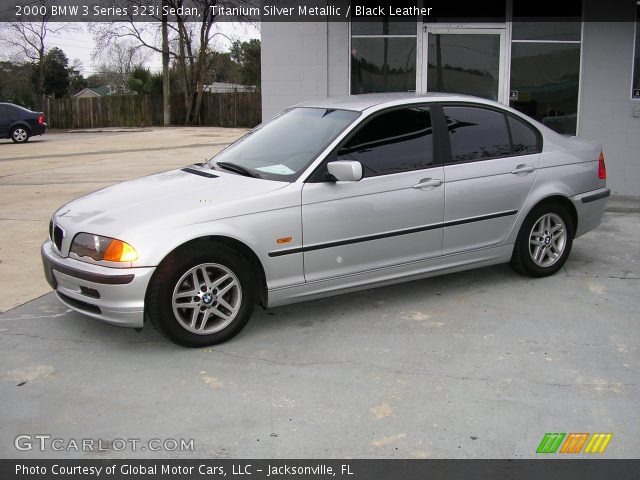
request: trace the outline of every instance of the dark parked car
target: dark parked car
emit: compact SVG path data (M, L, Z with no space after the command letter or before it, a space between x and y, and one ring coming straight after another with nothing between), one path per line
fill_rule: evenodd
M44 121L44 116L42 112L35 112L20 106L9 103L0 103L0 138L10 138L16 143L26 143L31 136L41 135L45 133L47 129L47 125Z

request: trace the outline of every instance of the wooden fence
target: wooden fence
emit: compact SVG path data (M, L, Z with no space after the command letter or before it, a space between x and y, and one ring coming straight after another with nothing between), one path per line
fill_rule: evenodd
M84 128L162 126L163 120L162 95L115 95L103 97L48 99L45 108L45 120L51 128L67 129ZM236 127L253 127L261 122L261 94L256 92L232 92L230 93L204 93L199 124L209 126ZM173 125L184 125L185 112L184 98L181 93L172 94L171 116Z

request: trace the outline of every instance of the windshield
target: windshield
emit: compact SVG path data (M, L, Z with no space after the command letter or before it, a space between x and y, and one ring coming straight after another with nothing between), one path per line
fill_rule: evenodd
M231 170L228 164L234 164L262 178L290 182L296 179L313 160L350 124L359 116L359 112L319 108L294 108L283 113L264 125L258 127L211 159L215 163L227 164L226 169Z

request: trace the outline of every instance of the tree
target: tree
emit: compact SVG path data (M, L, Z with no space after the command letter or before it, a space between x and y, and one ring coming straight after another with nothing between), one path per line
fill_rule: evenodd
M246 86L255 86L258 90L260 89L261 69L261 42L257 39L252 39L249 41L242 42L235 41L231 49L231 59L239 65L240 83Z
M167 31L167 52L179 74L185 105L185 124L198 123L202 101L203 87L208 70L209 44L214 36L224 34L211 31L217 16L211 6L232 7L247 6L255 6L254 0L192 0L188 2L190 12L197 8L197 15L186 15L181 13L188 4L183 0L162 0L175 14L163 23L161 15L155 18L156 22L136 22L134 17L130 16L127 22L102 23L93 25L92 29L98 48L105 49L113 43L123 39L132 39L138 46L163 54L163 50L157 40L162 38L161 31L163 25ZM129 12L133 11L132 4L146 4L149 0L128 0ZM164 74L168 74L165 67Z
M207 83L218 82L224 82L237 84L241 82L241 78L239 65L233 60L230 52L221 52L213 51L209 53L207 77L206 80Z
M123 93L127 90L129 80L132 73L138 69L144 69L148 56L141 48L128 40L115 41L108 49L100 49L95 52L93 56L94 61L99 62L98 66L102 83L107 83L112 87Z
M36 67L34 81L35 90L38 97L38 107L43 111L45 100L45 70L42 65L46 52L46 37L51 34L74 29L75 27L67 23L50 23L50 0L35 0L32 4L46 7L41 10L46 13L38 18L37 22L20 19L8 23L0 22L2 28L0 34L1 45L8 47L18 53L24 61L30 62Z
M69 77L69 85L67 94L71 96L79 92L88 86L88 80L84 78L82 74L80 73L82 69L82 64L79 59L75 59L72 64L68 69Z
M130 90L138 94L148 94L152 93L153 85L152 80L152 76L148 68L141 67L136 67L131 74L128 80L128 85Z
M168 18L166 10L167 4L167 0L162 0L161 32L162 68L162 84L163 106L163 125L167 126L171 125L171 90L169 74L170 70L170 56L168 30Z
M89 88L94 87L98 87L104 85L108 83L105 76L101 73L97 73L95 74L89 75L86 79L87 87Z
M177 73L175 70L169 70L169 72L166 76L161 73L155 73L151 75L151 94L158 95L164 95L164 87L166 82L170 92L176 92L178 88Z
M146 67L137 67L131 74L127 83L130 91L140 94L162 95L163 91L164 77L162 73L153 74ZM175 88L176 84L176 77L175 72L171 71L167 77L169 81L170 88Z
M7 101L33 109L39 109L39 100L35 93L31 83L33 66L28 63L20 63L8 61L0 61L0 101Z
M54 47L46 53L41 63L34 67L34 84L37 85L40 76L43 75L43 90L45 94L54 96L56 98L60 98L66 95L70 82L70 78L68 64L68 59L61 49Z

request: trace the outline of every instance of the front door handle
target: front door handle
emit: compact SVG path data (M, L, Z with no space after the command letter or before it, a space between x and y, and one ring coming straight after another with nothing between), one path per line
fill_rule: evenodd
M526 174L534 172L536 169L533 167L525 165L526 164L520 164L522 165L518 165L515 169L510 172L513 174Z
M431 189L439 186L442 184L442 180L438 179L427 178L420 180L420 182L412 187L415 189L424 189L431 188Z

